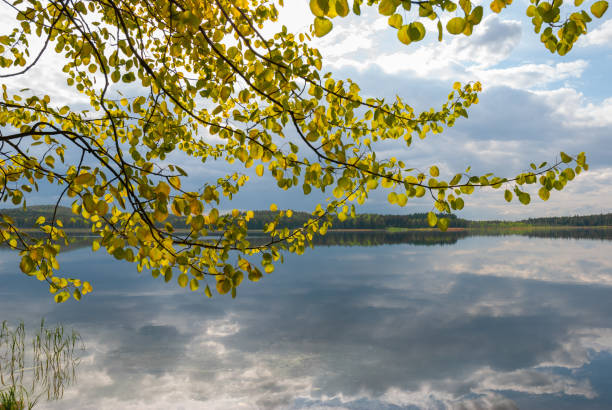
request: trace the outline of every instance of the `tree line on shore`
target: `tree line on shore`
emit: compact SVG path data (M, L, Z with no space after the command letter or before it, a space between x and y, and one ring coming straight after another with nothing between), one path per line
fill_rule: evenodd
M575 226L579 227L602 226L612 226L612 213L591 215L530 218L517 221L504 221L498 220L476 221L459 218L455 215L438 215L449 219L449 228L471 228L475 229L488 228L505 228L535 226ZM427 213L398 214L378 214L370 213L358 214L353 218L349 217L344 220L336 219L333 224L333 229L386 229L393 228L416 229L429 228L427 220ZM85 219L73 214L70 208L50 205L29 206L25 211L21 208L0 209L0 214L12 218L16 226L27 228L36 227L40 217L45 218L45 223L49 223L53 218L55 212L56 219L60 219L65 228L80 229L88 228L89 224ZM274 220L275 212L261 210L254 211L254 215L247 224L249 229L265 229L266 225ZM286 216L279 221L278 227L296 228L303 225L312 217L310 213L295 211L290 218ZM169 221L178 229L188 227L180 217L171 216Z

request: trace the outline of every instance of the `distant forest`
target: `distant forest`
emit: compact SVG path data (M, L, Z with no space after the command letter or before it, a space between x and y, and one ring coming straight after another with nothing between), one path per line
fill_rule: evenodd
M59 206L56 211L54 205L39 205L35 206L29 206L26 211L21 208L0 209L0 213L8 216L12 218L17 226L25 228L37 227L36 220L42 215L48 223L52 220L54 210L56 213L56 218L62 221L65 228L89 228L90 224L84 219L72 213L71 208Z
M438 215L442 217L446 217L450 219L449 228L489 229L536 226L573 226L577 227L612 226L612 213L595 215L531 218L519 221L475 221L459 218L455 215ZM391 228L410 229L428 228L426 213L417 213L402 215L395 215L373 214L359 214L354 218L348 218L344 221L334 220L333 229L387 229ZM54 206L50 205L31 206L25 211L21 208L0 209L0 213L11 217L18 226L26 228L31 227L36 227L36 220L41 216L45 217L47 222L51 220L54 210ZM90 224L82 218L73 214L70 208L58 206L56 215L62 222L65 228L88 228ZM254 211L254 216L248 224L249 229L263 229L265 225L274 219L275 213L268 211ZM293 228L301 226L312 217L308 212L294 212L291 218L283 217L278 226ZM171 215L168 220L178 229L186 227L182 219Z

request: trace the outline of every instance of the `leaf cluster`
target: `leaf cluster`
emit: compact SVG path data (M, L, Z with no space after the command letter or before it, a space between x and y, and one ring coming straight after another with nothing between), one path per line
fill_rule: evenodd
M388 16L388 25L396 29L399 41L406 45L423 40L427 31L421 20L430 20L437 21L438 40L442 41L445 32L454 35L470 36L477 25L481 23L485 11L482 5L475 4L469 0L353 0L351 8L347 0L310 0L310 9L315 17L312 29L315 36L321 37L333 30L332 18L345 17L352 11L356 15L360 15L362 6L377 8L379 15ZM531 0L525 14L531 18L535 33L541 33L540 40L551 53L567 54L581 35L587 34L588 24L592 22L594 17L600 19L608 9L607 0L594 0L588 8L579 8L585 0L574 0L573 8L560 0L547 1ZM488 7L493 13L499 13L512 4L512 0L493 0ZM562 12L570 15L562 17ZM447 20L444 26L443 19Z
M466 196L483 187L512 189L522 203L530 202L521 186L538 182L548 192L561 188L586 166L584 154L574 157L563 154L560 160L511 178L462 172L446 175L436 166L421 168L397 158L380 158L375 147L384 142L404 147L454 125L478 100L481 83L456 83L445 101L437 108L418 113L398 95L394 101L365 96L356 82L322 71L321 53L309 45L310 33L292 33L285 27L267 39L260 28L277 20L278 12L273 2L260 0L73 1L14 0L10 5L16 12L16 26L1 38L0 155L0 199L27 208L27 198L43 186L54 186L57 194L53 213L36 221L42 236L29 236L10 215L0 212L0 241L21 252L21 272L46 283L57 302L80 298L92 290L92 285L60 270L58 252L69 243L64 224L58 213L60 204L69 203L73 215L86 221L91 234L97 237L92 250L104 250L115 258L136 264L138 270L193 291L236 295L236 289L245 278L257 282L283 258L283 252L303 253L317 235L324 235L336 219L342 222L356 215L355 205L364 203L373 190L385 190L390 203L401 207L424 196L433 204L429 223L445 230L449 219L435 216L463 209ZM316 190L330 196L297 229L279 225L280 219L293 217L293 210L269 206L275 217L263 227L266 240L255 243L248 235L248 224L254 212L229 205L236 195L252 178L264 178L281 191L296 189L307 195ZM18 90L15 86L24 73L44 60L47 53L59 54L64 60L61 70L74 100L88 102L70 104L36 90ZM313 7L323 18L346 15L345 2L318 1ZM184 163L198 164L205 176L194 183ZM205 171L214 161L224 161L228 170L224 176ZM398 8L400 2L368 1L386 13ZM408 38L421 38L421 27L417 24L407 27ZM175 228L171 217L180 219L187 232ZM43 42L41 51L34 53L34 39ZM469 15L480 16L466 4Z

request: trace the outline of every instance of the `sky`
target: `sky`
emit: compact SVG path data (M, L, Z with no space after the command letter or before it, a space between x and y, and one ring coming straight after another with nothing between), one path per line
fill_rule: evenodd
M398 95L418 109L425 110L442 105L454 82L481 81L484 89L476 106L471 107L468 120L463 119L443 133L415 143L408 149L398 144L383 151L384 156L396 156L412 166L424 168L432 164L438 164L442 175L453 175L470 165L475 173L495 172L503 176L511 176L529 169L529 164L556 160L561 150L573 155L585 150L590 168L560 192L555 191L546 203L535 196L528 207L515 202L507 205L501 191L483 190L466 199L466 208L459 216L478 219L518 219L524 217L569 215L612 212L612 151L610 126L612 122L612 83L608 78L612 59L612 21L605 18L593 23L587 36L583 36L567 56L554 55L544 48L525 13L528 1L521 0L514 3L500 14L488 13L471 37L446 35L443 42L438 42L433 22L424 41L406 46L396 39L396 30L387 25L386 18L370 10L360 17L335 18L333 32L313 43L323 54L324 70L330 70L336 78L350 78L357 82L365 94L391 99ZM304 30L313 21L306 1L287 1L281 12L281 23L294 31ZM431 203L415 201L403 208L388 204L385 192L373 196L360 208L362 212L406 213L431 209Z
M561 192L554 191L547 203L533 195L532 203L526 207L515 201L508 205L503 198L503 191L482 190L466 198L466 208L458 216L474 219L519 219L527 217L604 213L612 212L612 153L609 128L612 123L612 84L607 77L612 60L612 21L604 18L591 24L589 34L582 37L567 56L553 55L544 48L525 13L527 0L517 0L499 15L488 13L471 37L446 35L440 44L433 23L425 40L407 46L397 41L396 30L387 25L386 19L371 10L360 16L334 19L334 31L312 43L323 55L324 71L331 71L337 79L350 78L359 84L364 95L393 99L397 94L419 111L443 104L455 81L481 81L484 89L479 98L479 104L469 109L469 119L462 119L441 134L416 142L408 149L400 143L384 145L378 153L379 157L396 157L412 167L425 169L434 164L440 168L441 176L451 176L471 166L475 175L490 172L509 177L528 170L530 163L553 162L562 150L573 155L585 150L590 169L578 177ZM303 195L300 187L289 192L271 188L275 184L271 179L259 178L254 177L231 203L221 204L228 209L267 209L271 201L283 208L310 210L329 195ZM47 55L17 84L9 83L13 88L28 87L57 97L57 102L79 103L67 88L56 57ZM271 35L283 24L292 32L306 31L313 19L306 0L285 1L279 24L263 29ZM387 192L374 193L357 212L408 213L432 210L431 200L416 200L402 208L386 203ZM223 163L201 165L172 155L169 160L183 164L195 181L226 174L229 168ZM28 199L30 204L49 202L49 192L44 190ZM0 22L4 28L15 22L3 5ZM128 97L130 90L122 90Z

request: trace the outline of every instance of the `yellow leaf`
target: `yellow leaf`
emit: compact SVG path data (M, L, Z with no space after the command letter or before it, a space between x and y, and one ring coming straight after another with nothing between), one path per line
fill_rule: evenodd
M193 278L190 281L190 290L192 291L196 291L199 287L199 283L197 279Z
M161 194L159 193L166 195L164 196L168 197L170 192L170 188L167 184L162 181L161 180L155 190L156 193Z
M22 257L20 265L20 268L24 274L30 274L34 269L35 265L32 259L27 255L26 255Z
M176 189L180 189L181 185L181 181L179 177L175 176L169 178L169 183Z
M65 291L58 293L54 296L55 303L62 303L69 299L70 297L70 293Z
M450 19L446 26L447 30L450 34L457 35L463 32L463 31L465 27L465 19L464 19L460 17L457 17Z
M232 288L230 281L226 278L222 277L217 281L216 288L219 294L225 294L229 292Z
M78 184L79 185L87 185L91 183L94 178L93 175L90 174L86 172L81 174L74 179L74 183Z
M178 278L178 282L179 286L183 287L183 288L187 286L189 280L188 276L184 273L182 273Z
M316 16L319 17L324 17L329 10L329 7L328 2L317 0L310 0L310 4L309 4L311 12Z
M315 35L318 37L322 37L329 33L332 29L333 28L333 24L329 19L322 17L316 17L314 23L314 27Z
M438 220L438 219L435 213L430 211L427 215L427 220L430 227L433 227L437 224Z

